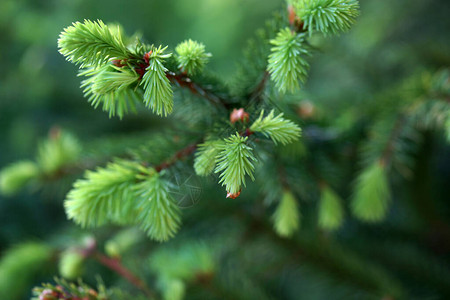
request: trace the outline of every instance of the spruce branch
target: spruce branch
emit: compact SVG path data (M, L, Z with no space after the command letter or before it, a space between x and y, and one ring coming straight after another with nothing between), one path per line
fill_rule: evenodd
M218 94L212 91L209 87L200 85L200 84L195 82L189 77L185 74L181 74L172 72L168 72L166 75L169 80L176 85L188 89L193 95L197 95L205 99L216 106L220 107L224 109L228 109L232 106L227 100Z
M227 192L231 194L237 194L241 191L241 186L245 184L245 175L249 175L252 180L254 180L253 172L254 168L253 162L257 162L253 154L253 149L246 144L248 137L242 137L237 133L224 140L224 143L219 147L220 151L216 157L217 165L214 173L220 173L220 179L219 183L226 186Z
M388 204L390 200L390 191L387 177L385 164L380 161L376 161L364 169L358 177L356 183L354 194L352 198L351 207L353 214L360 219L367 222L376 222L381 220L387 215Z
M163 54L167 47L160 46L157 48L153 48L153 49L148 56L148 66L145 70L145 73L142 78L140 85L143 85L144 91L144 102L146 106L152 109L152 111L162 116L166 116L172 112L173 106L173 92L169 80L166 75L167 69L163 64L164 60L165 59L171 56L171 54Z
M39 168L37 164L31 161L18 161L0 170L0 194L7 195L12 195L16 193L33 180L38 178L39 172Z
M194 164L194 168L197 175L202 176L207 176L213 172L216 165L216 155L220 152L220 148L223 143L223 140L212 140L198 145L198 149L196 153Z
M143 280L138 277L127 268L123 264L119 259L115 258L111 258L99 252L94 252L93 256L96 260L125 279L133 285L144 292L146 296L152 299L157 299L154 292L149 288Z
M201 43L189 39L177 45L175 49L176 53L175 57L179 67L183 73L184 71L189 75L193 75L203 70L204 67L208 60L212 55L205 52L205 46Z
M326 35L335 34L349 30L356 20L356 18L359 14L359 4L357 0L295 0L293 3L294 9L297 16L303 23L303 28L309 31L310 36L314 30L321 32Z
M47 269L47 267L51 262L54 255L54 250L47 244L35 242L27 242L18 244L3 252L0 261L0 299L20 299L24 292L36 279L38 274Z
M139 77L137 73L132 69L122 67L118 67L112 64L108 64L99 68L90 68L83 70L80 74L80 76L90 76L94 77L89 81L89 88L93 94L97 94L101 95L106 94L113 92L120 91L127 88L134 83L138 81ZM82 83L82 88L88 85Z
M294 232L298 230L300 222L300 215L297 201L292 193L287 190L283 190L282 197L272 217L273 218L274 226L275 230L279 236L284 237L290 237Z
M37 156L36 161L41 171L47 175L53 174L64 166L74 162L79 159L82 149L80 143L74 136L67 132L55 126L49 133L49 138L41 142L38 146Z
M73 280L81 277L83 270L85 259L86 257L77 249L72 248L68 248L60 254L58 267L60 275L66 279Z
M292 122L288 120L283 118L283 113L281 113L275 117L273 109L266 117L263 117L264 113L264 110L262 110L258 119L251 125L250 130L254 132L259 132L266 136L271 138L275 144L280 143L284 145L288 144L296 140L300 137L301 133L301 129L297 125Z
M136 103L140 102L139 98L138 91L133 87L140 77L133 69L122 67L118 67L110 64L97 68L87 68L82 70L78 75L88 77L82 81L81 88L83 88L84 95L96 109L101 103L103 111L109 112L109 117L118 115L121 120L129 110L135 111Z
M322 185L320 199L318 220L319 226L326 230L332 231L338 229L342 224L344 216L344 211L342 205L342 201L338 195L327 185Z
M215 271L217 262L215 261L211 247L203 242L192 241L188 240L178 245L178 247L173 246L164 246L153 252L149 259L150 265L150 269L161 278L179 279L188 282L196 279L201 276L212 276Z
M305 33L295 33L287 27L281 30L280 30L275 39L271 39L270 43L275 46L271 48L271 53L269 56L267 70L279 91L283 93L287 91L294 92L299 86L299 82L305 82L309 65L304 57L310 53L306 47L305 37Z
M116 34L119 29L112 30L100 20L95 21L85 20L84 23L76 22L63 30L58 41L58 45L60 53L65 56L67 60L72 62L78 65L82 68L90 66L100 66L107 63L110 59L126 59L132 55L123 42L121 34Z
M133 187L136 180L136 175L140 173L144 168L137 163L120 160L113 163L109 163L105 168L99 168L95 171L87 171L85 175L85 179L78 180L74 183L73 188L68 194L65 203L64 203L68 217L84 227L94 227L102 225L108 222L123 224L134 222L135 202Z
M115 258L108 257L97 249L97 242L94 238L89 239L84 248L80 249L79 253L85 258L83 259L91 258L97 261L101 264L113 271L139 289L148 297L151 299L156 299L156 293L149 288L145 281L140 278L130 270L124 265L120 258L115 257Z
M136 162L121 160L115 162L109 164L104 168L99 168L94 172L89 170L83 179L76 181L65 202L65 206L68 217L83 226L90 227L96 227L110 222L122 225L137 224L153 239L159 241L165 241L174 235L179 228L180 220L180 210L170 194L170 185L155 169L147 168Z
M134 187L137 198L136 205L137 215L136 217L142 229L146 231L151 238L158 241L165 241L174 236L179 228L181 220L179 207L173 198L170 194L170 183L160 177L160 174L155 172L154 174L150 173L137 176L143 181Z

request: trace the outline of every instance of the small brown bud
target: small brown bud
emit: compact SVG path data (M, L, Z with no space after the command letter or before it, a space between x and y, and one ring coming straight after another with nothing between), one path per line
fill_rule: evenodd
M61 134L61 128L58 126L54 126L50 128L49 133L49 138L52 140L58 140L60 138Z
M236 199L239 195L240 195L241 191L240 189L237 193L233 193L227 192L227 194L226 198Z
M313 103L307 100L304 100L299 104L297 112L298 112L298 115L304 119L308 119L313 118L316 112L316 109Z
M122 67L126 65L126 60L115 59L117 60L112 60L111 63L116 66L118 67Z
M148 65L149 62L150 56L152 53L152 51L148 51L150 52L145 53L144 58L145 61Z
M245 112L243 108L239 108L241 109L234 109L230 115L230 122L233 124L238 121L247 122L249 119L249 114L246 112Z
M289 24L292 25L293 25L296 20L297 17L293 6L292 5L288 5L288 16Z

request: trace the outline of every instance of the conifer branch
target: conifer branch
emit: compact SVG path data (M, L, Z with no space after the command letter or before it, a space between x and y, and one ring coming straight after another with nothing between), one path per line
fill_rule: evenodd
M293 194L290 191L286 190L283 193L279 203L272 217L277 234L283 237L290 237L296 231L297 231L300 225L300 215L298 207L298 203Z
M193 75L203 70L204 66L212 55L205 52L205 46L201 43L195 42L190 39L181 43L175 48L176 54L176 58L178 65L182 72L185 72L189 75Z
M111 258L99 252L92 253L92 257L106 267L115 272L123 278L139 289L144 292L146 296L150 299L157 299L156 293L149 288L147 284L128 269L124 266L120 260L116 258Z
M120 276L145 293L149 297L152 299L156 299L156 293L150 289L146 283L125 266L119 258L113 258L109 257L98 251L97 246L97 242L95 239L91 239L85 248L81 249L81 253L84 258L93 258L106 267L115 272Z
M158 48L154 48L147 57L148 61L148 65L142 78L141 85L143 85L144 91L144 103L153 110L156 114L166 116L172 112L173 106L173 92L169 80L166 75L167 69L163 64L164 60L165 59L171 56L171 54L163 54L167 47L163 48L161 46Z
M281 113L275 117L273 109L267 116L263 118L264 110L262 110L258 119L254 122L250 128L251 131L255 132L259 132L272 139L275 144L279 142L284 145L292 142L296 140L300 137L301 133L301 129L297 125L290 121L283 118L283 113Z
M328 185L322 183L321 188L321 192L319 205L319 209L318 220L319 226L326 230L330 230L331 231L336 230L342 225L344 217L344 211L342 205L342 201L336 192L331 189Z
M216 157L220 150L220 145L224 142L220 140L214 140L212 141L207 141L204 143L198 145L198 150L197 150L194 164L194 168L197 175L202 176L207 176L213 172L216 165Z
M78 65L82 68L90 66L100 66L112 59L127 59L132 55L123 42L121 34L118 34L110 29L100 20L95 21L85 20L84 23L76 22L62 32L58 41L59 52L64 55L68 60Z
M226 100L212 92L208 90L208 89L193 81L191 78L184 74L180 74L172 72L167 72L167 76L171 82L179 86L187 89L194 95L200 96L208 101L213 104L222 108L227 109L231 108L231 105Z
M139 75L132 69L120 67L110 64L97 68L88 68L81 71L78 75L87 77L81 84L84 95L96 109L102 103L102 110L109 112L109 117L118 115L121 120L129 110L136 111L136 103L138 103L140 98L136 89L131 87L139 80Z
M358 177L357 180L351 204L351 208L354 215L363 221L372 222L376 222L381 220L386 216L389 202L391 197L386 171L385 164L380 161L375 161L373 164L364 169Z
M169 182L161 178L160 173L140 175L136 178L143 180L133 187L137 198L135 202L136 220L140 225L142 229L146 231L151 238L157 241L165 241L174 236L178 230L181 222L181 212L175 200L169 192L171 187Z
M287 91L294 92L298 87L300 82L304 82L307 76L307 72L309 68L309 64L304 57L309 54L309 52L306 47L305 34L293 32L290 28L287 27L281 30L280 30L275 39L273 39L269 42L275 47L271 48L271 53L269 56L267 70L270 74L271 78L274 82L276 87L283 93Z
M359 4L357 0L294 0L293 5L297 16L303 23L303 28L308 30L310 34L315 30L319 31L326 35L347 31L354 24L359 13Z
M253 149L246 144L248 137L242 137L237 133L226 140L224 144L220 145L220 151L216 158L217 160L217 166L214 173L220 173L220 179L219 183L226 186L227 192L231 194L237 194L241 191L241 186L245 184L245 175L249 175L252 180L254 180L253 172L254 168L253 162L257 162L252 152Z

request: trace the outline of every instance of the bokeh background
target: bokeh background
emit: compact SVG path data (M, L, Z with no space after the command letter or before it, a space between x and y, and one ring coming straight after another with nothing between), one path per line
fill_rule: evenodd
M232 78L247 41L277 11L285 5L283 0L139 0L133 1L107 0L0 0L0 168L20 159L34 158L38 143L56 126L69 130L85 143L91 143L103 137L143 131L154 122L150 114L140 113L128 116L121 121L117 118L109 119L107 113L93 109L82 95L74 65L67 63L57 50L57 41L60 31L74 21L88 19L102 19L105 23L114 22L122 24L128 34L139 32L151 43L168 45L173 48L180 41L189 38L203 42L213 55L209 67L223 78ZM311 73L304 92L327 114L339 115L357 102L374 100L374 95L413 74L426 70L434 71L450 66L450 0L361 0L361 16L351 32L318 43L322 46L311 60ZM62 203L67 186L58 192L43 193L26 190L12 197L0 196L0 255L11 246L26 240L44 240L75 225L65 219ZM433 176L441 182L450 182L450 162L448 146L439 145L436 152ZM443 188L436 193L442 219L448 221L449 207ZM29 290L24 290L20 300L29 298ZM448 244L442 253L448 257ZM34 284L39 283L42 278L35 278Z

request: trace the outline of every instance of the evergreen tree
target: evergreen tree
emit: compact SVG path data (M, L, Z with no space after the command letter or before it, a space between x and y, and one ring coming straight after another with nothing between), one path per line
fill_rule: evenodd
M448 180L448 160L442 171L444 180L431 175L436 166L431 157L437 153L446 159L450 140L450 70L442 67L417 71L379 91L376 77L367 80L377 88L366 87L374 101L365 101L351 92L341 92L349 84L338 80L347 70L339 65L333 72L338 84L308 90L308 76L320 76L313 69L327 70L317 62L333 47L345 52L352 43L366 42L366 48L376 44L377 36L365 37L357 27L355 34L345 35L359 21L360 5L357 0L288 0L249 44L235 78L220 78L207 67L214 56L202 42L189 39L172 46L147 42L139 33L128 37L121 25L95 20L76 21L62 31L57 42L59 53L79 68L82 93L94 109L99 107L112 119L124 120L136 113L158 120L157 125L143 134L91 144L56 126L37 148L36 159L15 162L3 168L0 174L0 192L9 196L28 188L45 192L56 187L64 188L65 180L73 180L62 204L66 215L75 225L42 241L27 242L10 248L0 259L0 299L19 299L29 284L35 284L33 299L297 299L379 299L444 298L450 295L450 272L448 265L450 230L445 211L440 213L434 205L448 209L440 194ZM40 274L61 276L41 285L33 281ZM352 98L333 104L332 99L341 93ZM347 61L363 58L356 52L346 54ZM325 105L315 99L328 98ZM438 199L429 203L434 193Z

